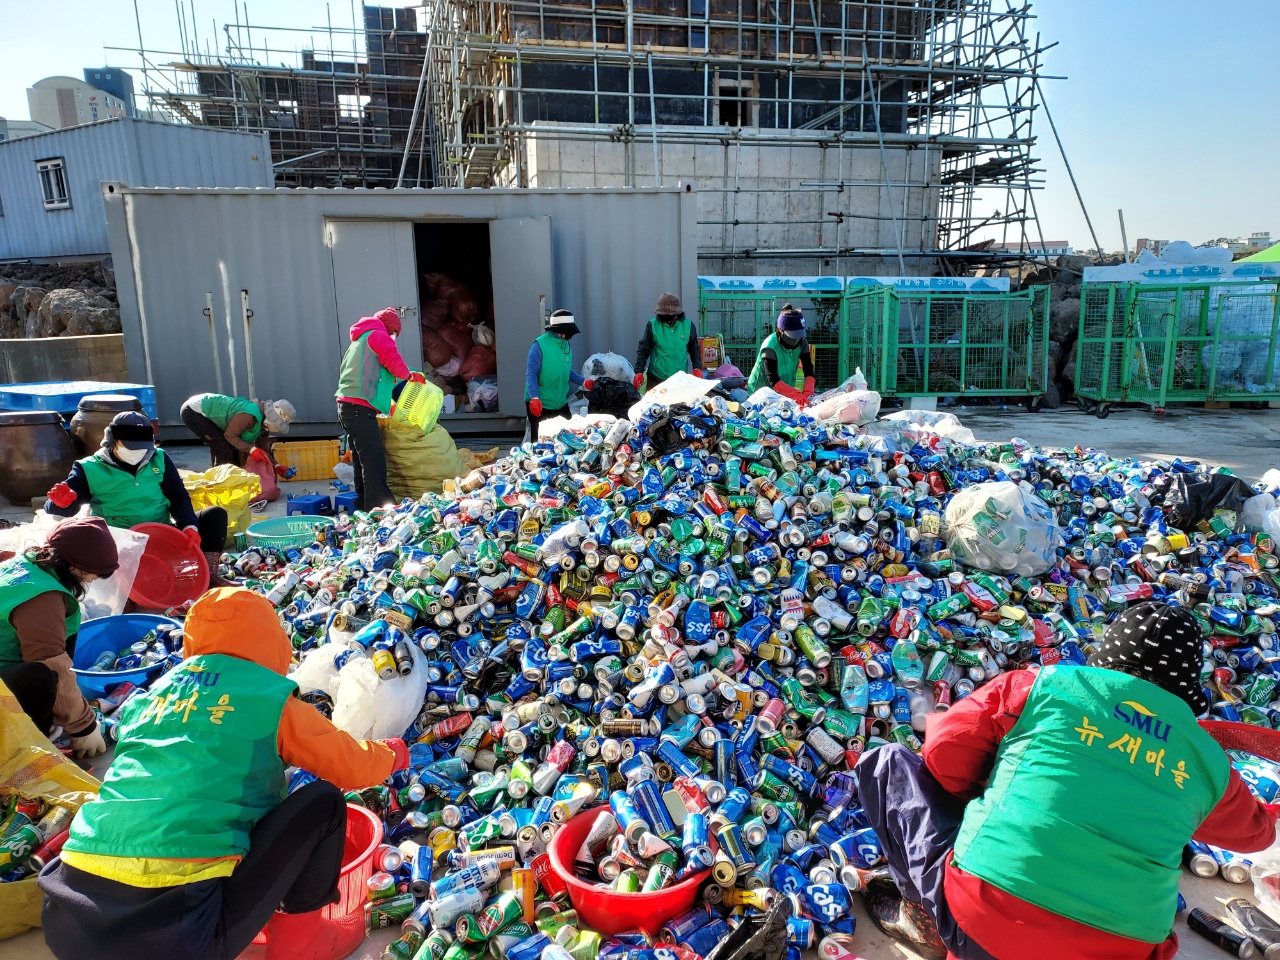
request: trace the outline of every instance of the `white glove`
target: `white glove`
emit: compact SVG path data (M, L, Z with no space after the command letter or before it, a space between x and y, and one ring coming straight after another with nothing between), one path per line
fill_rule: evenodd
M97 756L106 752L107 746L98 726L96 725L89 733L78 737L72 737L70 743L75 757L79 759L85 759Z

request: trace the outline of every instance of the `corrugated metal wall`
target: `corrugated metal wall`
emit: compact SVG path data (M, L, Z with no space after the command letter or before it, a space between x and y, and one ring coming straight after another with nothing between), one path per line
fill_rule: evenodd
M103 255L109 248L100 183L107 180L136 186L273 187L274 180L267 136L124 118L118 118L0 143L0 260L11 259ZM64 209L45 209L36 160L63 157L71 206Z
M624 190L147 190L106 184L104 192L131 376L155 385L162 424L177 424L179 404L190 395L216 388L208 321L203 314L206 291L213 296L225 388L232 389L226 343L230 336L239 392L247 391L240 290L247 290L254 315L252 330L255 383L259 397L288 397L307 423L331 424L335 416L333 397L340 357L354 316L338 316L331 251L326 244L326 222L338 220L431 221L449 220L488 221L533 217L550 217L554 276L548 309L563 306L575 312L583 333L572 341L576 366L594 351L614 351L634 360L635 346L661 292L678 292L692 317L697 307L695 195L683 188ZM517 329L497 329L498 353L515 349L522 358L539 331L536 315L519 319ZM521 390L503 389L503 416L524 416ZM369 313L392 301L390 294L367 307ZM386 289L395 287L389 264ZM419 367L420 357L407 357L411 366ZM495 271L495 289L505 279Z

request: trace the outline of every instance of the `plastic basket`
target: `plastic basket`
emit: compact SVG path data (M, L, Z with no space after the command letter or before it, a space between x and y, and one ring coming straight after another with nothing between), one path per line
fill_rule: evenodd
M697 899L700 887L710 874L710 870L704 870L671 887L652 893L621 893L579 880L572 868L574 858L597 818L609 812L605 805L577 814L557 832L547 848L552 869L566 885L572 905L587 926L607 936L638 928L655 936L665 923L691 908Z
M183 532L174 527L160 523L143 523L131 528L136 532L146 535L148 539L130 593L130 598L141 607L148 609L166 609L197 598L208 589L209 575L206 559L200 549L192 547Z
M77 638L72 668L81 691L89 700L102 696L119 683L128 682L142 686L160 673L163 663L127 670L91 670L93 663L103 652L110 650L118 654L159 626L166 625L180 628L179 621L166 617L147 614L124 614L88 620L82 623Z
M1216 720L1201 720L1200 725L1224 749L1232 749L1247 752L1280 763L1280 731L1248 723Z
M248 544L275 550L280 550L292 547L300 547L315 542L317 529L335 525L334 518L319 515L297 515L260 520L247 529Z
M401 393L391 417L396 422L417 427L425 433L430 432L436 424L443 409L444 395L439 387L429 382L423 383L409 382Z
M334 479L333 469L340 459L338 440L295 441L286 443L276 442L271 449L277 461L283 467L292 468L296 471L292 481L328 481Z
M374 871L374 856L383 836L382 822L367 809L348 803L346 830L341 872L338 880L339 902L311 913L297 914L275 913L264 929L247 949L239 955L238 960L339 960L355 951L366 937L364 907L368 897L368 881Z

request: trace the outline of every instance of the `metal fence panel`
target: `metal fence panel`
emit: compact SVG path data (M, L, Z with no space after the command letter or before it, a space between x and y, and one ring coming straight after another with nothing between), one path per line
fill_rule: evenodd
M1276 369L1280 308L1275 284L1255 283L1150 285L1136 284L1085 285L1082 292L1080 330L1077 352L1076 391L1087 403L1144 402L1160 408L1169 402L1200 402L1210 400L1265 400L1280 396L1280 372Z

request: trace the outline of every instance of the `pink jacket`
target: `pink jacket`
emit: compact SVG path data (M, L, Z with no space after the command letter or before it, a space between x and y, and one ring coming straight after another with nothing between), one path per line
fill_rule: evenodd
M350 328L350 338L353 343L366 333L372 332L368 339L367 344L374 352L382 366L399 380L407 379L411 372L407 364L399 352L395 342L380 319L372 316L362 318ZM372 405L360 397L339 396L338 401L360 405L372 409Z

